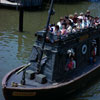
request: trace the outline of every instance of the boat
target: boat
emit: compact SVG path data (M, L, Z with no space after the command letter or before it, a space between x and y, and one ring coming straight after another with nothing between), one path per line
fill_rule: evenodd
M95 27L91 27L77 31L77 33L73 34L68 34L70 35L66 37L64 36L58 36L51 34L48 30L48 26L50 22L50 16L55 12L51 12L53 11L53 3L54 1L52 0L51 3L48 19L47 23L46 30L40 31L35 34L37 38L37 39L32 49L32 53L29 60L29 63L21 66L13 70L6 75L2 81L2 88L5 99L6 100L13 100L15 99L20 100L24 99L25 100L30 99L30 100L36 97L40 97L44 98L45 96L52 97L50 96L55 96L60 97L58 96L68 95L80 90L81 90L87 86L98 78L100 74L100 25L99 25ZM74 67L69 69L65 67L71 64L68 63L70 59L69 58L71 55L71 60L74 61ZM95 50L95 56L91 55L93 54L93 50Z
M17 3L24 6L25 8L34 7L41 7L43 3L43 1L41 0L31 0L27 1L27 0L22 1L18 0L6 0L9 1L11 3Z

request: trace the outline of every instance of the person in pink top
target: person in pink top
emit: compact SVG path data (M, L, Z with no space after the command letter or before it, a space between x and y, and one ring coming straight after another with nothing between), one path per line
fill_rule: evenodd
M66 23L63 23L62 26L61 35L62 35L66 36L67 34Z

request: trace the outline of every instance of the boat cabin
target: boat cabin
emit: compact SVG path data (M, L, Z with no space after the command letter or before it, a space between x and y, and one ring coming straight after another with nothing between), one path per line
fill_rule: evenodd
M81 72L82 68L88 67L88 65L95 63L98 58L100 55L100 25L96 26L98 27L84 29L77 32L73 34L69 34L66 38L66 36L59 36L53 35L53 34L48 32L47 37L45 41L46 42L45 45L43 52L43 56L44 55L41 62L41 74L45 75L48 81L53 82L60 82L66 79L67 80L69 76L72 76L76 71L77 70ZM32 54L30 58L30 62L32 63L31 68L31 69L36 71L37 69L37 63L41 53L41 47L43 43L44 35L45 31L41 31L36 33L37 39L34 46L33 47Z

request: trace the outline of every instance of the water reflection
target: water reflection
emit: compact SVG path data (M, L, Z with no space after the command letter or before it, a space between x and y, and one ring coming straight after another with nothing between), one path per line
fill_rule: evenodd
M92 87L88 89L83 92L80 96L81 97L76 97L80 100L99 100L100 98L100 81L98 81L95 85L91 86Z
M45 27L46 22L47 18L47 10L43 11L33 12L25 12L24 19L24 31L23 33L19 33L18 30L18 11L13 10L1 9L0 10L0 85L2 80L3 76L11 70L23 64L27 63L31 52L31 49L35 40L35 38L34 33L38 31L36 30L40 30ZM79 12L85 12L88 8L92 13L92 15L99 16L100 16L100 3L80 2L80 3L70 4L55 4L54 8L55 6L56 13L54 17L52 17L51 22L52 23L56 23L62 15L63 16L68 15L75 12L81 13ZM98 83L94 85L90 88L82 93L81 93L76 97L71 100L100 100L97 98L100 98L100 85L99 87L100 82L96 82ZM2 97L1 84L0 86L0 100L4 100L3 95Z
M28 56L29 58L31 51L30 53L33 43L34 43L33 39L34 41L34 35L32 40L29 36L27 38L27 36L23 34L19 34L18 37L18 47L17 51L18 51L16 56L18 59L19 60L28 61ZM31 39L31 41L29 43L28 40Z
M18 38L18 48L17 57L20 58L21 57L21 53L23 45L23 40L22 35L19 35ZM20 60L20 59L19 58L19 60Z

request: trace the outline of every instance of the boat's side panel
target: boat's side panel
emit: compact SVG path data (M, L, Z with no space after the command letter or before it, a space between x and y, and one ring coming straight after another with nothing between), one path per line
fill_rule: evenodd
M49 88L37 90L36 88L36 90L32 89L28 90L23 90L19 89L19 90L17 89L3 88L4 95L6 99L7 100L13 100L17 98L18 100L22 100L23 97L24 99L25 100L30 99L30 100L35 97L46 96L50 97L53 96L61 96L66 94L67 95L72 93L79 89L82 90L82 87L85 87L90 85L90 83L93 83L93 80L97 80L99 76L100 72L100 67L99 67L93 71L92 72L87 74L82 77L81 77L76 80L72 80L69 84L65 85L63 85L59 87L56 88L56 85L55 88L51 88L51 89Z

